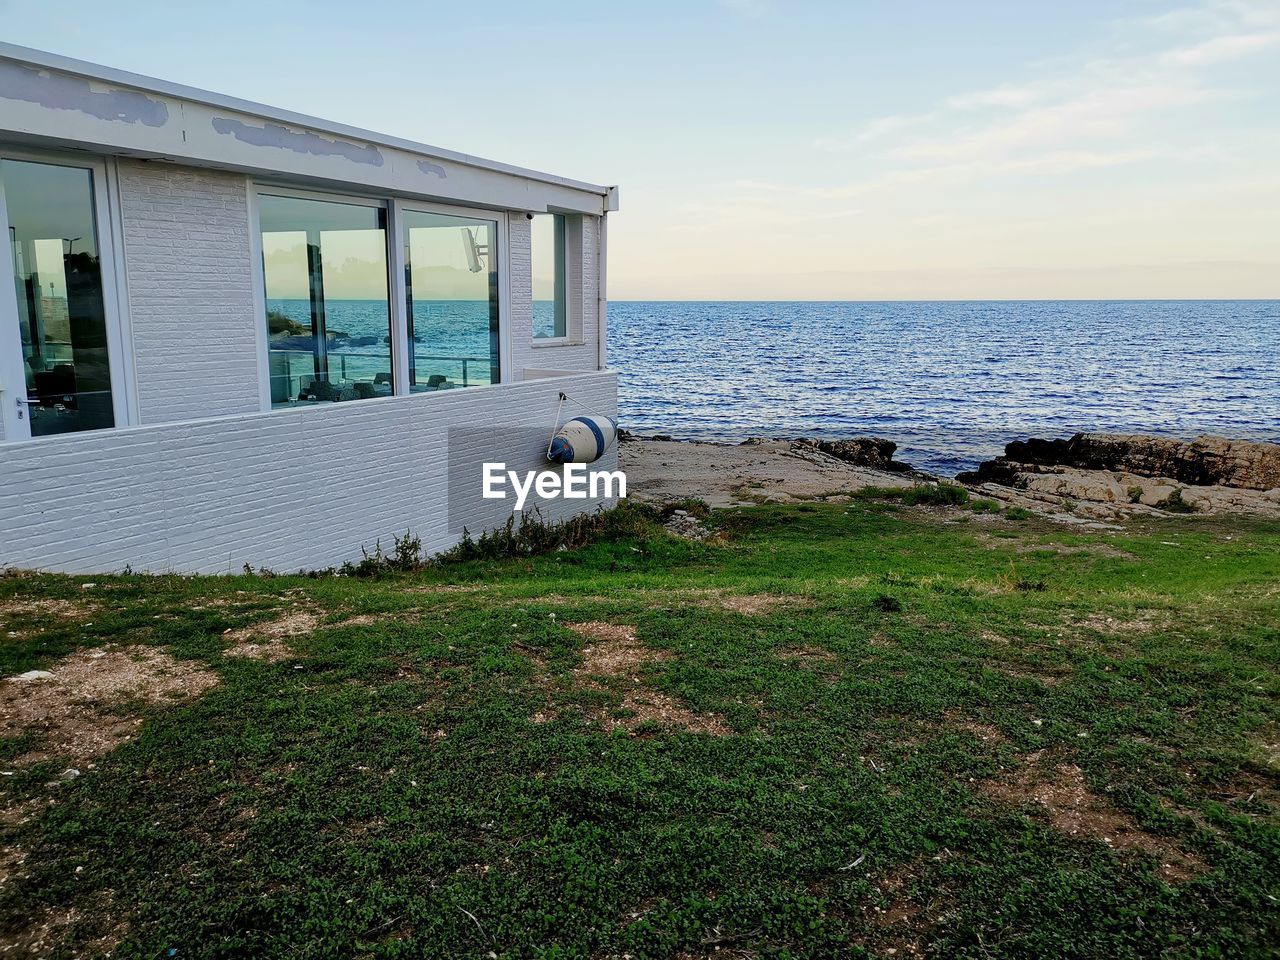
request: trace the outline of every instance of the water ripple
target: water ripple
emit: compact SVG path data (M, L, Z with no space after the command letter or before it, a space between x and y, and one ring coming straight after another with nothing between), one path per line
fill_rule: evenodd
M737 440L754 435L887 436L900 444L900 456L926 469L951 474L1000 452L1006 441L1031 436L1063 436L1079 430L1130 431L1182 436L1211 432L1233 437L1280 441L1280 301L1184 301L1050 302L942 303L610 303L609 362L618 370L622 421L629 429L695 438Z

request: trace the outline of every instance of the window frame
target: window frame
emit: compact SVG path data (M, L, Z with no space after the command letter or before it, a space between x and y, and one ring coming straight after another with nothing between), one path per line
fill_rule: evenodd
M392 271L402 326L397 328L396 337L403 345L403 380L406 394L412 393L408 381L409 359L407 291L405 287L405 268L407 264L407 239L405 214L412 212L483 219L495 223L494 249L489 252L490 263L498 275L499 363L500 382L489 386L498 386L511 382L512 373L509 328L509 272L505 255L507 249L508 219L505 213L488 208L459 206L395 197L392 201L392 223L397 254ZM401 370L397 367L396 377L397 385L401 382Z
M346 203L381 208L386 211L387 256L393 397L429 397L427 392L412 393L409 383L408 305L405 278L406 256L405 212L418 212L479 218L496 222L495 241L498 250L490 252L498 274L499 358L500 383L487 386L500 386L510 382L512 357L509 326L509 271L505 256L508 235L506 212L486 207L466 207L386 194L378 191L358 192L312 189L270 179L249 178L248 195L251 241L259 371L259 401L262 412L305 409L310 406L273 407L271 403L269 344L266 328L266 292L258 198L263 195ZM354 403L372 402L384 398L348 401ZM466 389L486 389L479 386Z
M568 263L570 259L570 216L557 211L549 210L544 213L534 213L530 219L530 250L531 320L530 340L533 347L561 346L574 344ZM556 279L563 296L564 333L540 337L533 328L532 309L537 300L532 291L534 252L534 239L532 225L538 217L552 217L553 257L559 252L559 261L554 266L559 275Z
M389 326L393 396L400 396L399 360L398 351L403 349L396 309L394 287L395 269L391 259L391 246L393 222L390 199L380 195L308 189L267 179L249 178L247 191L249 207L250 241L255 308L257 315L256 330L259 372L259 401L262 412L320 407L325 404L274 406L271 397L270 341L267 333L265 267L263 257L259 199L262 195L352 205L384 210L387 251Z
M585 346L584 320L586 309L583 269L585 242L585 215L581 213L550 209L543 213L535 213L531 217L554 216L562 222L562 230L560 235L562 259L560 269L564 298L565 332L560 336L536 336L532 329L532 316L528 345L534 349ZM530 263L532 267L533 239L530 235Z
M128 308L122 244L118 244L120 226L115 185L109 173L108 157L35 149L0 143L0 159L80 169L90 171L95 234L98 251L112 400L113 426L52 436L70 436L123 429L137 424L132 339L125 336L128 319ZM0 414L4 443L42 441L48 438L31 434L29 409L19 401L27 396L26 380L21 359L21 333L12 250L6 249L3 254L4 264L0 268L0 283L7 281L7 288L0 296ZM4 185L0 179L0 220L7 230L9 224Z

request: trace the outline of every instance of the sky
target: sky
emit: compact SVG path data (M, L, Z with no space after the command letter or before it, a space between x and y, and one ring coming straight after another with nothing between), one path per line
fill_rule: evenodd
M609 218L609 296L614 299L959 299L1280 297L1280 0L842 0L638 0L634 2L343 2L95 3L65 0L48 16L25 0L0 0L0 39L569 177L620 186L621 210Z

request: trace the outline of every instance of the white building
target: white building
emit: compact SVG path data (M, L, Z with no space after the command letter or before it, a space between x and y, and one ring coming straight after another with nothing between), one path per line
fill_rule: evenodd
M520 471L541 466L562 393L596 413L616 414L616 378L605 365L606 213L617 208L616 190L501 164L15 46L0 43L0 220L7 226L13 283L0 283L0 565L79 572L121 569L227 572L249 564L281 570L322 567L359 557L361 549L410 530L432 551L511 516L511 503L481 498L480 463L498 460ZM599 505L597 501L557 501L541 506L550 519Z

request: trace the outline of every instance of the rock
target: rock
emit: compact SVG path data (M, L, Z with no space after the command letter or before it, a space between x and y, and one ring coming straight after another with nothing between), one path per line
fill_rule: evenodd
M1008 444L1005 455L980 465L977 470L958 475L958 482L981 488L990 495L1035 510L1042 504L1082 517L1117 521L1137 514L1202 513L1247 513L1276 516L1279 501L1273 487L1280 478L1280 445L1209 437L1183 441L1137 435L1079 434L1065 440L1032 440Z
M957 476L959 482L1016 485L1019 474L1056 472L1053 468L1122 472L1143 477L1161 478L1192 486L1221 486L1266 492L1280 486L1280 445L1253 441L1235 441L1213 436L1203 436L1187 441L1142 435L1077 433L1068 439L1034 439L1007 444L1004 456L981 464L977 470Z
M792 441L793 447L815 449L838 460L855 465L891 472L911 472L911 465L892 459L898 445L884 438L860 437L847 439L829 440L813 438L800 438Z
M699 541L707 539L712 533L697 518L681 510L676 510L664 524L665 529L674 535L685 539Z

